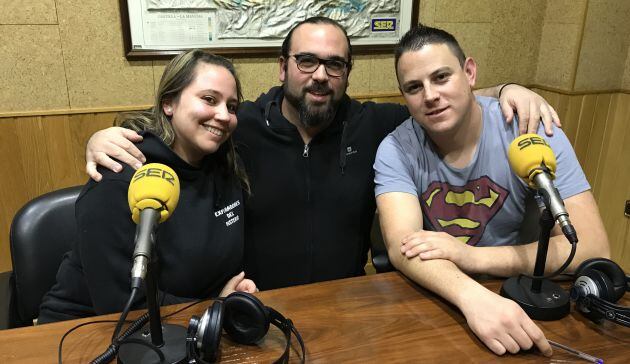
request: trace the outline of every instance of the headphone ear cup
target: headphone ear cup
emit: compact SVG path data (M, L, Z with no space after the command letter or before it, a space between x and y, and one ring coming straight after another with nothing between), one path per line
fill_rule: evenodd
M214 361L218 355L224 317L224 304L220 301L215 301L210 308L208 308L200 320L198 325L197 334L197 347L201 354L202 359L208 361Z
M588 269L584 275L592 279L595 283L597 287L598 291L598 298L602 299L611 302L614 295L614 289L613 285L611 281L606 274L596 269Z
M610 302L615 303L621 299L625 293L627 286L627 278L622 268L613 261L605 258L592 258L586 260L580 264L576 271L576 277L582 275L586 275L586 272L592 270L597 270L607 278L606 284L609 288L606 293L608 298L605 298L600 295L600 297Z
M242 344L253 344L259 341L265 336L268 331L270 322L268 309L255 296L242 292L234 292L225 299L225 317L223 327L227 334L236 342Z
M591 289L584 290L582 295L577 299L576 306L582 314L595 323L601 323L605 317L597 308L601 301L610 301L609 297L615 293L611 282L607 275L600 271L595 269L588 269L582 272L582 274L576 282L585 280L590 281ZM590 296L585 293L589 293L594 296Z

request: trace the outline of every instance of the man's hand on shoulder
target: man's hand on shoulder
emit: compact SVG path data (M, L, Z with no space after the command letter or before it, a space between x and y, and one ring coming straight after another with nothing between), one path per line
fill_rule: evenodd
M114 158L133 167L134 169L138 169L146 160L144 156L134 144L134 142L140 142L143 138L134 131L125 128L117 127L112 127L98 131L90 137L86 147L86 172L90 177L96 181L100 181L103 177L97 170L97 165L103 166L115 172L120 172L123 166L112 158Z
M531 320L518 304L483 288L472 294L467 295L465 304L460 307L470 328L485 345L497 355L502 355L507 352L516 353L521 350L531 349L534 345L546 356L551 356L552 349L540 328Z
M506 84L500 87L499 101L503 114L508 122L512 122L516 111L519 121L519 129L521 134L528 133L536 133L541 119L544 125L545 133L550 136L553 135L552 125L561 126L560 120L558 115L554 108L541 96L525 87L515 84Z
M418 257L422 260L443 259L453 262L459 269L468 274L479 273L477 256L479 249L468 245L447 233L443 232L426 231L422 230L411 234L403 238L400 250L408 259Z

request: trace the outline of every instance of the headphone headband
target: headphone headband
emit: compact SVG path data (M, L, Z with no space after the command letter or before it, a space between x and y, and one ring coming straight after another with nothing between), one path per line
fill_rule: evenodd
M270 313L271 323L282 331L285 336L286 340L286 344L285 349L283 353L278 360L273 363L288 363L290 351L291 337L292 331L295 335L301 348L302 356L301 363L304 363L305 357L305 348L303 340L301 336L293 324L291 320L286 318L280 313L274 309L268 306L266 306Z
M594 311L602 317L614 322L623 326L630 327L630 308L611 303L591 294L590 294L585 297L580 299L578 302L582 309L586 309L590 311Z

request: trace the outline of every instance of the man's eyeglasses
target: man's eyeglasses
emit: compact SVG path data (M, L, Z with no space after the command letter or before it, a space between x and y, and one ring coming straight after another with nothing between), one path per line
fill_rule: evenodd
M348 66L348 62L336 59L323 59L310 54L297 54L289 56L294 58L297 66L299 70L305 73L314 73L319 68L320 64L323 64L327 75L331 77L339 77L343 76Z

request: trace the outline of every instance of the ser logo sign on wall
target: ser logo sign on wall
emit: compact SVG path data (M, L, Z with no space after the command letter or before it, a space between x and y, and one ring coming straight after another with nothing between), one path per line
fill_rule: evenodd
M396 18L373 18L375 19L371 19L371 28L372 32L392 32L396 30Z

